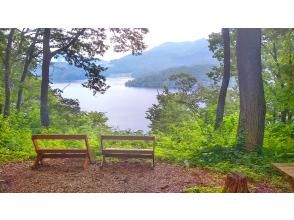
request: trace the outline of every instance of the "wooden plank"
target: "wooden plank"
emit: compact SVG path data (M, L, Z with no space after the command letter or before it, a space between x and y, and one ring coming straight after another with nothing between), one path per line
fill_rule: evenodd
M108 136L102 135L101 138L101 140L139 140L154 141L155 139L155 137L153 136Z
M54 154L56 153L52 153L50 154L42 154L42 158L85 158L87 154L86 153L82 153L68 154L63 153L57 154L59 153Z
M111 153L115 154L119 153L130 154L148 154L152 155L154 151L152 150L154 149L132 149L116 148L106 148L102 150L102 153L105 154L113 154Z
M53 139L70 140L84 140L88 137L87 136L82 134L78 135L66 134L33 134L32 137L33 140L38 139Z
M39 148L40 149L39 145L37 141L38 140L33 139L32 140L35 150L36 152Z
M115 154L111 153L113 154L103 154L104 157L111 157L126 158L145 158L152 159L153 157L153 155L149 154L125 154L121 153L119 154Z
M272 165L277 169L288 176L294 179L294 163L273 163Z
M42 153L40 154L47 153L86 153L87 151L87 149L39 149L38 148L37 153Z

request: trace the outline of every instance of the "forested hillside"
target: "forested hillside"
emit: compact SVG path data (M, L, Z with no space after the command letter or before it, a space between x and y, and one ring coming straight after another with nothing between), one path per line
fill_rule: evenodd
M161 71L148 73L138 76L133 80L127 82L125 86L133 87L137 87L158 88L163 88L163 86L166 86L170 88L173 88L174 86L173 82L169 80L170 77L175 74L180 73L186 73L190 74L196 78L199 84L206 86L212 85L213 81L213 80L208 77L207 74L212 69L213 65L211 64L200 64L202 65L188 66L182 66L173 68L169 68Z

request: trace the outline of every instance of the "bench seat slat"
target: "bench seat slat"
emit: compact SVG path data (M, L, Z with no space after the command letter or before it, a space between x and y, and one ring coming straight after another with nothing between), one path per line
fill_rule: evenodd
M44 154L49 153L85 153L88 151L85 149L38 149L37 152L38 153Z
M294 163L273 163L273 166L285 174L294 179Z
M65 134L67 135L61 134L33 134L32 137L33 140L42 139L49 139L47 140L51 139L54 140L52 139L69 140L84 140L88 137L85 135L75 135Z
M85 158L86 154L87 153L75 153L71 154L67 153L49 153L51 154L47 153L49 154L42 154L42 158Z
M153 157L153 155L151 154L130 154L118 153L116 154L103 154L104 157L110 157L125 158L147 158L152 159Z
M119 153L128 154L138 154L136 155L143 154L148 154L152 155L154 153L153 149L132 149L116 148L106 148L104 149L103 150L103 154L121 154Z
M101 135L101 140L144 140L148 141L146 140L154 141L155 139L155 137L153 136L109 136L103 135L102 137Z

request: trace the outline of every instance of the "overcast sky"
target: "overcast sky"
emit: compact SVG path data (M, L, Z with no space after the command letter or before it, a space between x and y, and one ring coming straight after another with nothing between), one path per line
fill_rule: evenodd
M149 33L145 36L145 41L148 46L148 50L161 44L167 42L175 42L194 41L198 39L204 38L208 38L208 35L213 32L220 32L221 30L220 28L214 27L208 26L210 27L193 27L189 26L187 27L180 28L158 27L151 27L147 29L149 29ZM103 59L106 60L116 59L121 57L127 55L127 53L114 53L112 49L111 49L104 55Z
M150 33L144 38L150 49L164 42L174 42L191 41L207 37L210 32L219 32L222 27L232 28L241 27L293 27L294 22L293 15L294 0L265 1L249 0L208 0L204 1L190 0L108 0L104 1L90 0L75 0L73 4L69 4L68 1L50 0L50 4L46 4L45 11L43 4L36 4L37 0L11 0L1 2L1 8L7 9L0 12L0 27L61 27L65 28L80 27L103 27L107 28L114 27L140 27L149 28ZM126 54L117 54L110 51L102 58L106 60L118 58Z

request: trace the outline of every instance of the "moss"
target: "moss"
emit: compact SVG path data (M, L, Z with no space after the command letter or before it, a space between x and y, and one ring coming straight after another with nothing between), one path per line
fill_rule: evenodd
M223 187L221 186L216 187L210 186L193 186L195 187L190 187L183 190L184 193L222 193L223 191Z

